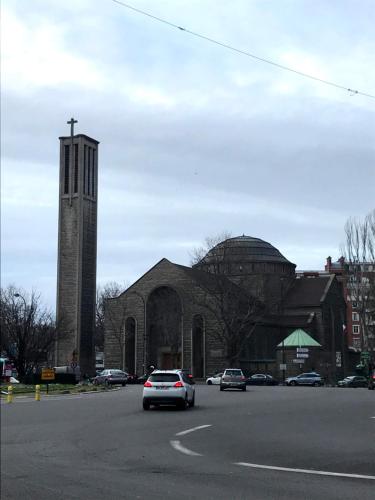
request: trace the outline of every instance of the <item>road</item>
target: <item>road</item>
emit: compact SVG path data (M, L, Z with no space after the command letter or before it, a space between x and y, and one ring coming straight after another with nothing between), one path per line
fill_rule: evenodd
M48 397L39 402L28 399L19 400L11 404L1 403L2 459L1 498L50 500L67 499L242 499L335 499L346 500L375 498L375 392L363 389L281 387L249 387L246 393L232 391L220 392L217 386L196 385L197 407L184 411L167 408L143 411L141 407L142 386L130 386L114 391L75 396Z

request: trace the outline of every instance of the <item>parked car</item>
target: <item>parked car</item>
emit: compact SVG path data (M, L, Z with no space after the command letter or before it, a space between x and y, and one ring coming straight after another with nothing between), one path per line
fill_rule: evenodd
M239 389L246 392L246 378L243 373L241 369L225 369L220 381L220 391L223 391L228 388L234 388Z
M208 377L206 380L206 384L209 385L219 385L221 380L221 378L223 374L223 372L222 372L214 374L212 377Z
M264 374L254 374L247 379L246 382L247 385L263 385L261 386L268 385L278 385L278 381L271 376L272 375Z
M366 377L360 376L348 376L342 380L338 381L337 385L339 386L337 387L366 387L368 386L368 382Z
M173 405L183 409L194 406L195 402L195 388L190 378L180 370L155 370L148 378L144 385L143 394L143 409L148 411L151 405L157 406L162 405Z
M180 371L190 379L192 385L193 384L194 386L195 382L193 378L193 376L190 369L179 369L179 371Z
M103 384L108 386L118 384L125 386L127 382L127 373L121 370L117 369L105 369L98 375L93 379L93 384L98 385Z
M19 380L18 381L15 377L11 376L9 380L10 384L18 384L20 383Z
M375 386L375 370L373 370L370 374L369 378L368 379L368 389L370 390L374 390Z
M295 377L288 377L285 382L286 382L286 385L291 386L302 385L321 386L324 382L322 378L318 373L312 372L310 373L303 373Z

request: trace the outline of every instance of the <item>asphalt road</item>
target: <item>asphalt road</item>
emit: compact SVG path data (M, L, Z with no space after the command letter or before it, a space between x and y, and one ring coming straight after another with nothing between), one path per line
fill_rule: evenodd
M249 387L246 393L232 391L220 392L217 386L196 385L196 408L183 411L166 408L143 411L141 405L142 386L128 386L117 391L74 396L48 397L39 402L28 399L19 400L11 404L1 403L1 475L1 499L35 499L41 500L78 499L102 500L107 499L307 499L374 500L375 494L375 392L364 389L281 387Z

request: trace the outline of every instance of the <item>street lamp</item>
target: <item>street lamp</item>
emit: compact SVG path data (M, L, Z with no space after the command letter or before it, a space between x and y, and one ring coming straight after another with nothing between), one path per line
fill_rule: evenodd
M14 296L14 297L19 298L21 298L23 300L25 308L25 312L26 312L27 306L25 298L20 294L19 293L15 293Z

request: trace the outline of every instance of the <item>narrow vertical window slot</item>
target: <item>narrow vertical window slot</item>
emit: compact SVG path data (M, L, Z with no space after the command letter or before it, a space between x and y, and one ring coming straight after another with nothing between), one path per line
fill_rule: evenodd
M96 151L97 150L93 149L92 154L92 184L91 193L94 198L95 195L95 161Z
M65 144L64 149L64 161L65 159L64 166L64 194L68 194L69 192L69 177L70 157L70 146Z
M78 144L75 144L74 147L74 193L77 193L78 191Z
M87 193L90 197L90 183L91 165L91 149L92 148L88 147L88 164L87 175L88 179L87 186Z
M84 145L84 159L83 163L84 167L83 186L83 194L86 194L86 186L87 168L87 145Z

